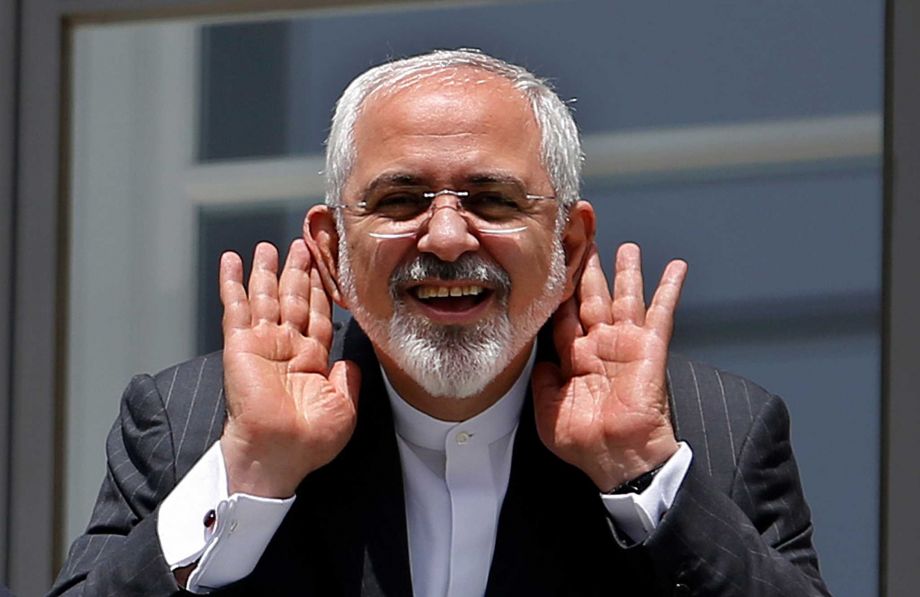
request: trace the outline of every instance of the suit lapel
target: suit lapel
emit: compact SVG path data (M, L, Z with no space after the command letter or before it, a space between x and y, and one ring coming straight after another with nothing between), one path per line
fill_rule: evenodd
M365 465L361 470L364 480L362 493L369 501L368 507L363 509L364 527L367 531L362 588L362 595L371 596L383 595L398 596L412 595L408 554L408 541L402 471L389 407L379 369L374 370L374 383L367 388L374 393L362 392L366 398L382 408L376 409L373 418L364 420L372 424L373 429L369 435L372 440L367 447Z
M608 526L608 516L594 484L581 471L557 458L543 444L536 432L532 393L528 391L516 435L508 490L502 507L486 596L517 594L532 596L589 595L609 595L612 586L622 595L647 594L651 574L643 548L622 550L614 541ZM558 363L549 326L545 326L539 337L537 360Z
M514 594L533 595L556 594L561 581L558 567L551 565L549 553L557 538L550 525L545 525L547 512L540 512L542 497L538 483L538 471L541 467L543 446L539 444L532 422L532 404L529 397L525 402L515 441L508 489L502 505L491 567L486 592L487 597ZM554 482L552 471L544 469L543 481L550 484Z
M342 358L354 360L362 370L362 379L358 421L343 468L351 474L351 489L358 498L356 503L360 516L355 517L355 512L343 513L353 523L359 520L360 529L356 529L363 537L363 546L360 595L368 597L412 595L402 472L390 408L378 363L370 342L352 319L343 335L343 343L339 350ZM334 359L337 353L335 347L332 352Z

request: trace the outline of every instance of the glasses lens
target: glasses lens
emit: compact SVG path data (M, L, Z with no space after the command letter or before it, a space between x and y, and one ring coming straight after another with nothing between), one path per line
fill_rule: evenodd
M464 210L486 225L516 225L532 211L532 201L517 185L509 184L495 184L471 190L467 196L461 199Z
M426 191L421 188L408 187L404 188L389 189L370 195L359 205L362 209L362 215L372 216L385 221L389 220L402 222L416 218L428 210L432 200L425 195Z
M470 227L486 234L510 234L525 230L534 213L536 201L516 184L498 182L475 185L468 191L456 191L444 190L436 192L420 187L390 187L370 194L362 201L354 206L356 214L366 217L373 230L369 233L380 238L398 238L414 235L432 213L431 204L441 195L450 195L457 198L454 208L466 219Z

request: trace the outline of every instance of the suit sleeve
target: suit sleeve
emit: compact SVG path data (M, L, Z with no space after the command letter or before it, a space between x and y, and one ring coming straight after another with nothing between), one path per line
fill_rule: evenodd
M714 484L706 446L694 446L694 459L672 506L645 544L663 590L670 594L674 587L683 585L684 595L755 596L787 597L829 595L820 575L812 538L810 511L805 501L790 442L788 413L780 398L770 396L754 416L746 436L740 439L740 448L736 450L734 473L728 494Z
M73 543L63 567L49 595L121 596L128 595L159 596L189 594L179 589L162 554L157 534L157 507L177 482L172 434L163 402L153 377L136 376L124 393L120 413L106 441L107 471L87 530Z

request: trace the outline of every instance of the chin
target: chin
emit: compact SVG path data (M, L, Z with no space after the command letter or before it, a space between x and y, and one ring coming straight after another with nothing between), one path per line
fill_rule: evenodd
M505 369L516 352L511 322L504 313L470 325L439 325L397 306L392 317L387 323L365 313L354 312L356 319L374 344L384 351L411 379L432 396L462 400L479 394Z

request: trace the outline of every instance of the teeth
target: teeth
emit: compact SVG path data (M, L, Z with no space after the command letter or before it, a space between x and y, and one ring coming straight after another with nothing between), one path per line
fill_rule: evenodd
M484 288L478 285L471 285L467 286L456 286L452 287L440 286L420 286L415 289L416 294L419 299L427 299L435 297L439 298L446 297L477 296L483 292Z

